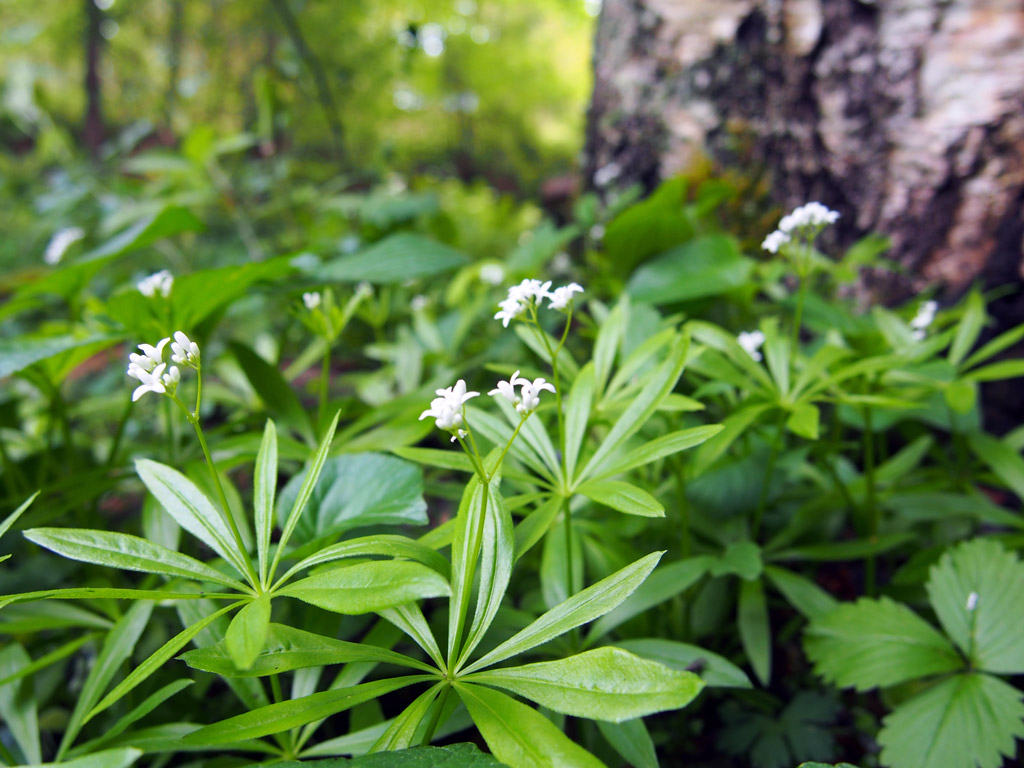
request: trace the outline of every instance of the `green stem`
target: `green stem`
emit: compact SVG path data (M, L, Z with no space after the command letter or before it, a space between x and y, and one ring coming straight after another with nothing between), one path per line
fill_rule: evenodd
M126 406L118 424L105 465L106 470L112 469L116 462L117 457L123 438L128 420L133 409L134 401L128 398Z
M284 699L278 674L272 674L270 677L270 681L272 696L274 703L277 703L284 700Z
M451 684L444 686L436 702L435 709L428 724L421 746L428 746L431 742L435 732L440 722L440 718L445 707L451 688Z
M756 543L759 535L771 480L775 465L784 437L785 411L781 411L777 422L775 438L772 443L758 502L752 523L751 537Z
M323 422L327 401L330 374L331 356L331 344L325 338L325 349L321 369L319 389L318 414L317 421L318 425Z
M175 439L173 427L173 403L169 400L165 398L164 405L165 427L165 433L168 462L172 466L176 465L175 448Z

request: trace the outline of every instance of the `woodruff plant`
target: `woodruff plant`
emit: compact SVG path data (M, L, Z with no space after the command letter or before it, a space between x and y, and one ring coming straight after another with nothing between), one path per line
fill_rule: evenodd
M505 406L511 429L499 447L482 454L465 404L479 393L467 391L464 381L440 391L421 418L431 418L463 448L472 470L453 526L417 541L403 536L378 534L335 543L296 561L288 545L323 468L338 421L336 414L310 463L295 502L273 543L278 440L274 423L268 420L256 459L252 522L232 516L200 422L203 363L199 347L180 331L132 356L128 374L139 381L133 400L152 392L179 406L194 427L218 493L219 507L177 469L145 458L135 463L139 477L175 522L214 551L219 559L207 563L139 537L108 531L38 527L24 533L32 542L71 559L170 578L163 589L63 589L6 596L0 605L45 599L119 598L137 601L111 629L76 705L57 751L57 759L101 753L125 762L135 753L103 751L113 735L75 746L83 727L149 678L226 615L234 614L222 638L181 656L190 666L230 679L269 677L275 701L181 735L182 747L248 750L296 758L310 753L307 742L322 719L395 691L419 684L427 688L386 726L370 747L371 752L428 744L454 710L453 690L497 758L512 766L601 766L599 760L569 738L543 714L507 694L514 694L566 715L619 723L688 704L705 685L698 676L612 647L597 648L556 660L506 666L501 665L615 609L647 578L664 553L654 552L569 597L490 650L478 652L504 598L518 554L543 534L534 521L517 531L500 488L505 460L529 427L545 391L558 398L560 445L566 446L557 361L551 382L512 375L488 393ZM425 660L397 652L383 644L347 642L271 621L273 603L289 597L338 614L375 613L405 633L425 653ZM131 652L156 604L181 600L219 601L223 605L190 623L111 688L115 666ZM325 691L305 693L295 686L291 700L281 696L280 674L348 662L363 662L361 669ZM519 303L534 319L542 295L567 312L566 327L557 348L546 347L554 362L569 331L574 285L547 295L547 285L531 284ZM629 410L588 464L613 470L632 417ZM417 601L449 597L447 642L443 651ZM117 733L188 684L182 680L153 694L145 711L134 710L112 729ZM180 397L183 382L178 365L196 371L196 405L191 410ZM405 669L410 673L362 682L378 663ZM357 563L317 570L301 579L302 572L349 557ZM677 379L684 352L671 365ZM437 550L450 543L450 559Z

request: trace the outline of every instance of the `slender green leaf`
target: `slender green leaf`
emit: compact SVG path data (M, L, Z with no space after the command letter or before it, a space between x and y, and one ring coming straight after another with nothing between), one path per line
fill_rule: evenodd
M969 370L1002 351L1014 345L1024 337L1024 323L1004 332L984 345L964 361L961 370Z
M36 768L127 768L133 764L144 754L144 750L133 747L120 747L102 751L97 753L73 759L52 763L35 763Z
M14 524L29 507L42 491L37 491L0 523L0 537L2 537Z
M307 443L312 443L314 439L310 418L295 392L277 368L268 363L257 353L249 347L238 342L230 342L229 347L246 377L268 411L276 415L282 422L298 432Z
M547 533L562 507L563 500L562 496L553 496L522 520L515 528L515 557L517 561L528 551Z
M225 635L225 642L228 653L235 665L241 669L249 669L263 649L270 621L271 603L269 594L265 593L247 603L233 618Z
M601 733L612 746L627 763L635 768L659 768L658 762L653 742L642 719L638 719L615 723L600 720L596 722Z
M985 309L984 301L978 291L972 291L968 296L963 314L960 319L954 338L949 350L948 359L952 365L957 366L965 359L968 353L975 343L987 319Z
M31 689L31 680L20 679L18 672L31 665L31 659L23 647L15 642L0 650L0 677L7 679L0 687L0 718L21 750L28 764L37 764L42 761L36 699Z
M544 643L574 628L600 617L613 609L637 589L652 571L664 553L654 552L585 589L548 611L518 633L466 668L465 673L479 670Z
M446 665L442 656L436 640L419 606L415 602L380 611L379 615L413 639L440 669L445 669Z
M351 557L363 557L373 555L381 555L412 560L420 563L436 571L445 579L449 578L450 567L447 560L435 550L416 541L402 536L386 534L380 534L345 541L324 548L297 563L279 579L281 583L287 582L290 578L301 571L317 565Z
M565 425L565 466L568 483L574 477L578 460L586 434L586 430L593 404L596 385L594 363L588 363L576 378L566 404Z
M771 631L763 582L759 580L741 580L740 585L737 620L741 643L757 677L766 687L769 683L771 675L772 647Z
M107 531L53 528L37 528L24 531L24 536L32 542L70 559L134 571L154 573L219 584L244 593L248 588L240 582L227 576L196 559L135 536Z
M238 551L223 515L230 511L218 512L206 496L184 475L168 466L146 459L138 459L136 463L136 470L143 482L164 508L182 527L203 543L210 547L244 577L248 572L246 553Z
M1024 462L1019 453L1000 440L983 432L976 432L968 435L968 441L974 453L978 456L989 466L999 479L1017 495L1020 499L1024 499Z
M74 757L80 754L87 754L95 751L115 739L130 726L153 711L174 695L193 684L193 680L177 680L166 685L154 692L131 710L118 719L116 723L99 737L90 741L71 751L70 756Z
M765 574L774 586L786 599L789 603L807 619L814 620L827 614L836 608L839 604L834 598L814 583L804 577L790 571L769 564L765 569Z
M476 673L464 679L505 689L534 701L556 712L579 717L619 722L685 706L700 692L704 685L700 678L691 672L674 670L616 647L603 647L558 660Z
M697 477L702 474L727 451L734 441L738 438L764 413L772 407L766 404L756 404L743 407L729 415L723 422L721 431L704 442L697 450L693 460L692 471Z
M491 751L502 763L513 768L604 768L603 764L588 752L574 743L557 727L537 711L499 692L480 686L456 682L455 687Z
M433 682L436 678L426 675L413 675L372 682L341 689L324 691L300 698L268 705L199 729L182 737L184 745L205 746L256 738L286 731L349 709L357 705L419 682Z
M439 683L430 688L418 697L410 704L395 718L387 729L369 749L370 753L401 750L409 748L415 739L417 732L435 700L445 684Z
M600 326L594 345L593 357L594 375L594 390L599 393L603 393L607 384L621 340L625 332L629 315L630 304L628 294L624 293Z
M375 561L338 568L311 576L281 588L274 594L295 598L327 610L351 615L378 611L424 598L447 596L452 592L448 582L435 571L418 563L402 561L393 562Z
M256 459L254 479L254 522L260 579L262 584L266 584L269 564L269 553L274 524L274 501L276 489L278 468L276 427L273 421L268 419Z
M54 664L73 654L86 643L91 642L96 636L92 634L87 634L70 641L35 660L0 678L0 687L4 686L15 681L31 675L38 671ZM0 625L0 630L4 629Z
M628 640L618 641L615 645L642 657L659 663L676 670L695 672L709 687L750 688L751 684L745 672L725 658L700 647L671 640L656 638L640 638Z
M391 452L402 458L425 465L469 473L474 473L475 469L470 459L465 453L449 450L402 446L392 449Z
M644 443L613 461L607 469L595 476L595 480L623 473L696 446L700 445L716 435L724 428L722 424L695 427L674 432Z
M465 487L456 516L456 529L451 551L452 569L452 598L449 604L448 629L448 658L453 661L457 659L461 650L459 646L469 608L473 577L477 557L482 545L482 532L486 517L487 487L474 475Z
M1024 360L1017 359L999 361L973 370L965 375L965 380L972 382L985 382L1002 380L1024 376Z
M399 284L411 279L427 277L456 269L469 262L463 253L436 241L417 234L401 232L388 236L360 252L335 258L318 269L315 275L321 280L329 282L356 282L365 281L375 284Z
M592 480L577 488L578 492L597 503L605 505L624 513L646 517L664 517L664 508L658 500L641 488L623 481L607 480Z
M236 600L239 595L229 594L178 592L159 590L146 590L111 588L89 588L56 589L6 595L0 598L0 609L14 603L54 599L117 599L140 600L196 600L206 598Z

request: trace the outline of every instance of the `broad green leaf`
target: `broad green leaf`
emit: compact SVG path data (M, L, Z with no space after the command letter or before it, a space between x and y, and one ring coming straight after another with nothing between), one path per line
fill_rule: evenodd
M974 453L978 456L989 466L999 479L1009 487L1020 499L1024 499L1024 461L1019 453L998 439L983 432L976 432L968 435L968 441Z
M568 483L574 477L577 463L586 434L586 430L594 400L595 386L595 366L589 362L581 371L574 382L567 401L565 419L565 466Z
M997 674L1021 674L1024 669L1024 564L994 541L986 539L976 539L958 545L946 553L931 570L927 588L930 601L942 626L948 635L963 652L973 668Z
M488 497L487 511L483 524L478 584L478 596L472 623L466 637L459 661L463 664L479 644L492 623L507 589L514 561L515 540L514 529L509 509L498 488L499 482L493 482Z
M398 233L389 236L366 249L357 253L336 258L322 266L314 275L318 279L327 282L356 282L365 281L375 284L396 284L445 272L461 267L469 262L463 253L423 236L409 233Z
M223 640L214 645L188 651L180 656L190 667L217 674L223 677L264 676L317 666L355 662L387 663L414 668L426 672L434 671L430 666L404 655L372 645L338 640L284 625L271 623L268 628L266 641L251 665L243 669L234 663Z
M87 722L89 713L100 699L103 692L123 663L128 660L149 620L153 607L152 601L141 601L133 604L110 630L76 700L75 705L64 733L58 753L63 754L73 742L83 725Z
M24 531L25 537L36 544L70 559L128 570L154 573L219 584L243 592L248 591L246 586L193 558L132 535L96 530L50 528L37 528Z
M351 557L362 557L378 555L409 559L423 564L438 572L444 578L448 579L450 568L448 561L434 549L414 540L402 536L387 534L376 535L347 540L321 549L317 553L305 558L289 569L279 581L283 583L302 570L321 564Z
M957 326L956 332L948 354L948 360L952 365L957 366L964 360L976 341L987 319L985 309L984 301L978 291L972 291L967 299L964 311Z
M801 402L794 406L786 422L787 429L799 436L811 440L817 440L819 435L819 409L814 404L807 402Z
M723 430L723 425L716 424L695 427L674 432L644 443L612 461L606 470L596 475L594 479L602 479L609 476L624 473L632 469L643 466L663 458L702 444Z
M290 483L286 486L278 500L278 504L282 521L282 530L274 560L270 569L268 579L273 580L277 560L290 539L304 512L322 471L331 444L334 437L340 415L340 410L334 416L319 445L311 463L303 470L301 484L290 500L291 504L285 505L284 500L289 494ZM287 516L283 514L285 509L289 509Z
M658 500L641 488L623 481L607 480L592 480L575 489L581 494L595 502L612 508L624 513L646 517L664 517L664 508Z
M19 678L16 673L30 665L32 659L21 645L12 642L0 651L0 677L10 680L0 685L0 719L16 742L28 764L37 764L41 762L41 752L36 700L31 688L31 681Z
M580 471L578 482L583 483L586 478L595 476L603 471L615 452L628 438L642 427L662 402L674 388L682 372L690 345L689 335L685 333L677 336L666 359L617 421L588 462Z
M0 537L2 537L14 524L29 507L42 491L36 491L13 512L4 519L0 524Z
M216 621L220 616L233 609L236 605L228 605L190 625L166 642L142 663L136 667L99 702L88 713L84 721L90 720L96 715L114 704L158 670L199 633Z
M402 561L374 561L334 569L316 574L281 588L274 594L295 598L327 610L352 615L378 611L425 598L448 596L451 592L448 582L435 571L418 563Z
M224 517L228 510L219 512L205 495L185 476L171 467L146 459L137 459L136 468L139 477L168 513L186 530L232 565L238 573L244 575L248 573L246 554L238 551Z
M1000 680L985 674L965 674L951 677L901 705L884 719L878 740L882 747L881 762L893 768L998 768L1004 764L1004 758L1012 758L1016 750L1015 739L1024 737L1024 706L1021 702L1021 692Z
M750 688L751 684L745 672L725 658L700 647L671 640L656 638L642 638L618 641L614 645L642 657L659 663L676 670L696 673L709 687Z
M701 237L667 251L635 271L627 284L627 291L635 300L659 304L669 304L728 293L744 285L755 263L742 255L734 238L718 234Z
M627 763L635 768L659 768L658 762L653 742L642 719L638 719L615 723L599 720L597 726L604 737Z
M230 342L229 347L246 377L262 401L266 409L301 435L305 441L311 444L314 440L310 418L296 394L277 368L271 365L250 348L238 342Z
M765 686L769 685L771 674L772 650L772 640L766 598L762 581L758 579L740 581L737 620L740 641L757 677Z
M823 616L835 609L840 604L833 597L816 584L802 576L785 569L769 565L765 569L765 574L774 587L782 594L791 605L807 619L813 620Z
M652 571L664 553L654 552L574 595L545 613L532 623L466 668L466 673L481 669L542 644L574 628L598 618L612 610L637 589Z
M585 646L593 645L597 640L625 622L650 610L665 601L685 591L699 580L708 570L714 560L707 556L698 556L670 563L655 569L637 589L616 607L597 620L586 637Z
M435 677L424 675L413 675L371 682L345 688L320 692L302 698L275 703L204 727L182 737L183 744L191 746L207 746L256 738L286 731L349 709L364 702L376 699L386 694L419 682L435 682Z
M430 688L418 697L410 704L395 718L387 729L369 749L370 753L408 749L412 744L419 728L445 683L439 683Z
M234 664L240 669L250 669L256 658L263 649L269 627L271 610L270 594L264 593L255 599L247 603L233 618L225 635L225 646Z
M464 679L505 689L534 701L556 712L584 718L621 722L662 711L684 707L700 692L704 685L700 678L691 672L678 671L614 647L603 647L555 661L543 662L476 673Z
M603 763L567 737L549 720L535 710L499 692L484 687L456 682L455 687L480 732L494 756L510 768L604 768Z
M256 459L254 474L254 521L260 580L266 586L271 539L275 522L274 507L278 468L276 427L273 421L268 419Z
M295 538L304 545L360 527L383 525L422 525L427 522L426 504L423 498L423 474L417 465L392 456L372 453L359 453L330 457L325 460L319 479L309 498L307 507L294 529ZM281 491L278 505L280 519L284 519L285 510L291 508L306 478L304 471L294 477Z
M856 602L842 604L834 610L813 620L805 632L805 648L819 675L841 687L854 687L859 690L890 686L920 677L958 670L963 667L962 660L944 636L904 605L885 598L877 600L862 598Z

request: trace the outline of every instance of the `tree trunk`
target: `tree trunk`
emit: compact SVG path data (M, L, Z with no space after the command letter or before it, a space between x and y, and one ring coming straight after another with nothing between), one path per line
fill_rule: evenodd
M93 0L84 0L86 16L85 71L84 87L86 99L86 109L84 118L82 138L84 146L94 158L98 158L105 133L102 112L100 66L102 48L104 42L101 29L103 18L103 13Z
M649 188L708 154L721 164L754 163L770 170L777 199L789 208L816 198L843 214L836 232L841 245L873 229L893 238L893 256L907 269L907 276L873 286L877 295L891 300L938 282L953 296L979 279L991 286L1021 281L1024 244L1024 3L1010 0L605 0L595 43L595 85L588 123L586 177L598 188L639 182ZM1019 292L1001 308L1024 318L1024 303Z

